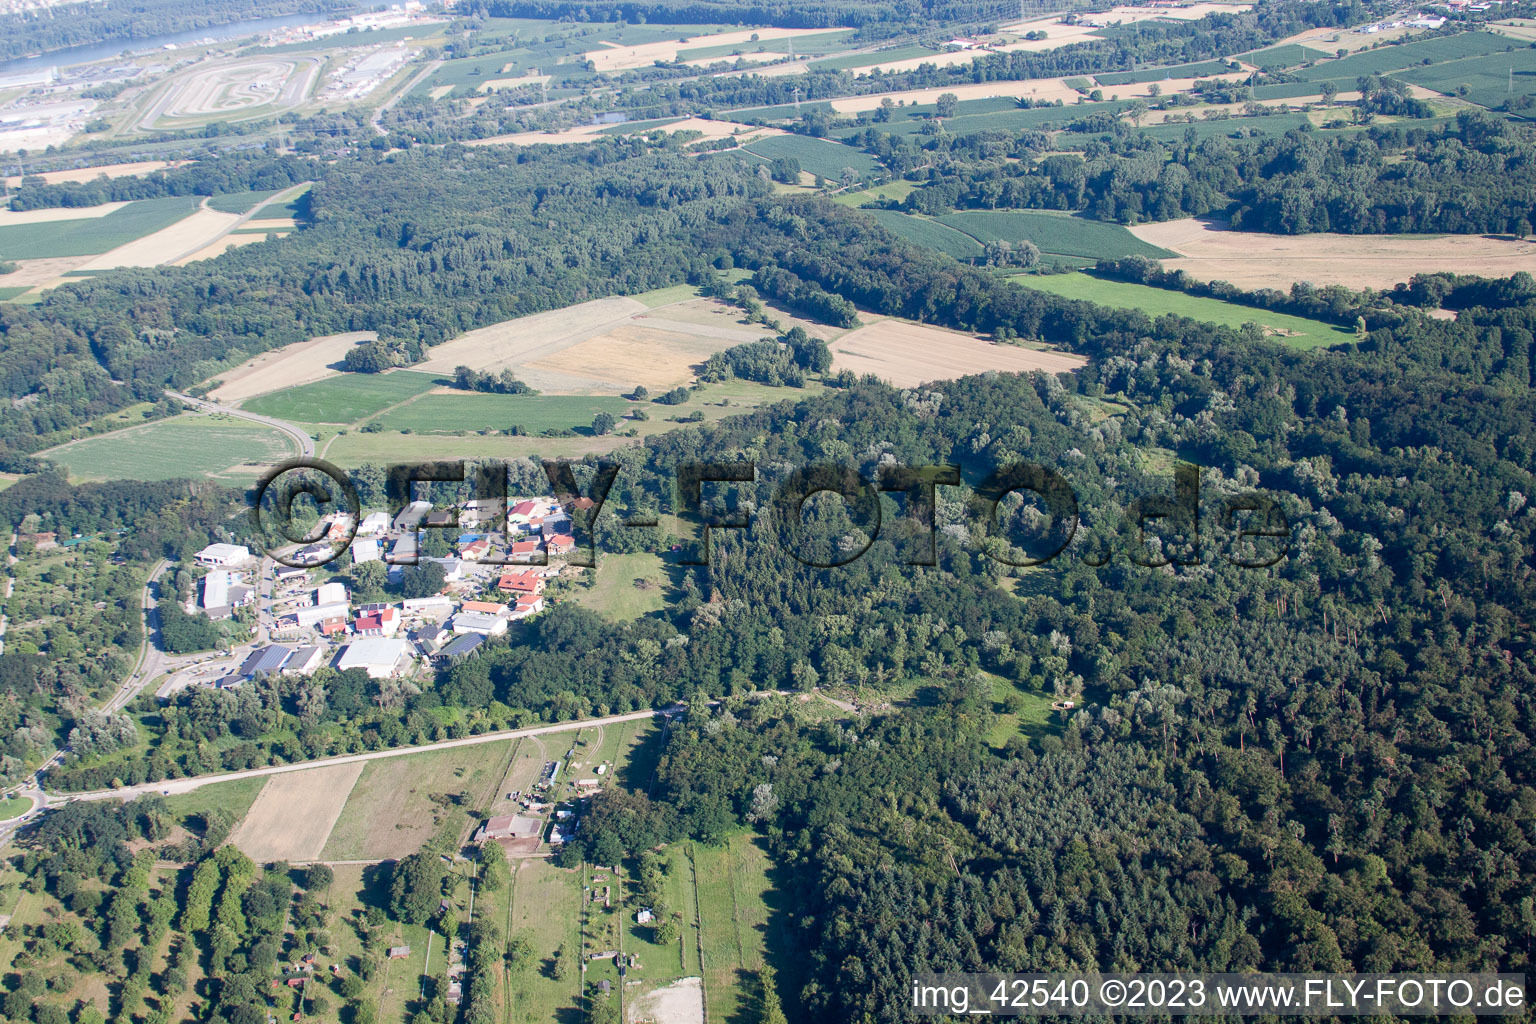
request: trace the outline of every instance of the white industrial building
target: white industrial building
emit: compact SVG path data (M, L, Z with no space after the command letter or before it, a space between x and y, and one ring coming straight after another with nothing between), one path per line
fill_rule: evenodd
M336 664L337 669L343 671L354 668L364 669L371 678L387 678L398 674L408 668L413 659L412 646L407 640L381 637L369 637L354 641L345 648Z
M451 623L453 631L457 634L476 633L487 636L499 636L506 632L507 620L499 616L480 612L461 612L454 616Z
M314 627L327 619L348 617L349 607L346 601L306 606L296 609L294 613L297 622L300 627Z
M350 547L350 553L353 563L360 564L380 560L381 552L378 540L370 538L360 538L353 541Z
M207 546L196 554L196 560L206 565L218 567L243 564L251 560L251 552L247 546L222 543L215 543Z
M384 533L388 530L390 520L387 513L380 511L370 513L363 518L358 528L357 535L363 537L372 537Z
M319 605L339 603L345 605L348 601L348 595L345 585L339 582L331 582L319 585L316 594L316 604Z

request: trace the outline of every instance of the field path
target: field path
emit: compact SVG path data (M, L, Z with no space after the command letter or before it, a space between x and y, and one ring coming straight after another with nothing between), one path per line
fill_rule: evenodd
M204 239L197 245L163 262L167 264L175 264L194 255L217 242L247 222L260 210L274 203L291 201L300 192L311 185L311 182L302 182L269 197L239 216L211 238ZM200 205L200 209L208 209L206 197Z
M314 439L307 432L288 422L256 414L172 391L166 390L166 394L194 407L210 412L220 413L274 427L285 433L299 444L301 456L307 457L314 456Z
M72 794L49 794L49 802L55 805L73 800L133 799L137 796L156 793L180 794L194 791L208 785L257 777L262 777L426 752L452 747L467 746L504 741L509 739L573 731L598 725L652 719L658 712L649 709L592 720L574 721L487 733L416 746L395 748L283 765L266 766L234 772L159 781L109 790Z

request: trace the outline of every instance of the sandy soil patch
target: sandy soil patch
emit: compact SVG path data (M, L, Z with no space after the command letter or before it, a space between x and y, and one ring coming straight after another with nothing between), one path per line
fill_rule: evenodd
M98 270L126 267L152 267L172 262L215 241L220 234L239 222L240 215L201 208L189 216L161 230L118 247L89 261L79 269Z
M218 403L233 404L258 395L339 374L331 365L340 362L350 348L363 341L376 339L376 332L360 331L319 337L259 354L236 368L220 374L221 385L208 396Z
M788 134L780 129L763 129L730 121L690 118L658 129L667 133L684 131L697 131L702 133L704 138L710 140L728 137L735 135L743 142L757 139L772 134Z
M702 979L697 977L681 978L667 986L650 991L629 1001L626 1014L629 1024L651 1021L661 1024L705 1024Z
M1452 235L1433 237L1331 234L1283 235L1227 230L1222 222L1191 219L1134 226L1130 230L1143 240L1180 253L1182 258L1162 260L1165 269L1181 269L1201 280L1221 279L1243 288L1269 287L1286 290L1295 281L1386 289L1417 274L1439 271L1504 277L1522 270L1536 273L1536 242L1477 235Z
M643 303L624 297L607 297L565 308L514 319L475 330L430 349L431 358L411 369L451 375L457 366L465 365L475 369L498 371L502 368L549 357L599 332L647 310Z
M243 229L262 229L280 231L291 230L296 226L293 218L283 218L250 219L239 226Z
M434 87L429 90L429 95L431 99L436 100L440 99L444 96L453 91L454 85L443 85Z
M366 766L365 761L271 775L244 819L232 835L231 842L254 860L261 863L279 860L304 861L317 859L356 781Z
M15 261L17 269L11 273L0 277L0 284L7 287L16 286L41 286L52 287L69 279L62 276L67 272L77 269L92 258L88 256L21 260Z
M228 234L191 254L175 261L174 265L183 266L193 262L217 257L234 248L266 240L266 234Z
M98 206L74 208L51 208L23 211L14 211L7 209L0 209L0 227L28 224L101 218L127 205L127 201L105 203Z
M1495 32L1515 38L1529 41L1536 40L1536 21L1521 19L1513 19L1507 22L1491 24L1486 27Z
M169 162L165 161L140 161L41 173L41 177L49 184L76 182L88 182L104 176L111 177L119 176L140 175L180 165L186 161ZM4 178L6 187L14 187L19 183L19 179Z
M633 46L611 45L604 48L586 52L583 57L591 61L598 72L615 71L652 66L656 60L674 61L681 51L709 46L740 45L747 57L753 42L827 33L832 28L799 29L762 27L692 37L681 41L661 41ZM735 59L727 56L713 59L704 63ZM777 59L780 54L770 54L767 59Z
M849 370L857 374L872 373L898 387L909 387L930 381L952 379L989 370L1016 372L1039 370L1055 373L1075 370L1085 364L1085 359L1065 353L994 344L967 334L899 320L883 320L847 333L831 345L834 370Z

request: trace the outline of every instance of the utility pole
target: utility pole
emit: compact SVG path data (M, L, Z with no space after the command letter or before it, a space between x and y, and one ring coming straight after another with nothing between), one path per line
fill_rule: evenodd
M800 89L798 85L793 87L794 105L797 112L800 110L800 106L799 97Z

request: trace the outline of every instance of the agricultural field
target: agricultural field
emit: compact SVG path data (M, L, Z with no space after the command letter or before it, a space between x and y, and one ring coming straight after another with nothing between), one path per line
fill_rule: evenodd
M858 207L866 203L890 200L899 202L921 186L916 183L898 179L884 184L853 192L840 192L832 197L832 201L844 205Z
M0 260L14 260L98 255L157 232L195 214L197 201L191 197L170 197L135 201L119 206L102 216L70 216L36 220L29 223L0 223Z
M1427 60L1432 64L1478 56L1505 50L1515 44L1510 39L1486 32L1470 32L1456 35L1370 49L1341 59L1319 61L1311 67L1297 70L1293 74L1305 81L1335 81L1341 88L1353 86L1358 76L1402 70L1420 65Z
M307 862L317 859L358 778L365 768L365 762L355 762L271 775L231 838L231 842L258 863L277 861Z
M1239 55L1235 59L1258 68L1273 67L1289 68L1306 62L1332 57L1331 53L1324 50L1295 43L1289 43Z
M243 214L251 211L272 198L283 190L266 190L264 191L251 191L223 194L210 197L207 202L208 208L225 213Z
M1498 107L1512 97L1536 95L1536 51L1527 47L1508 53L1496 53L1448 61L1398 72L1394 77L1450 96L1456 95L1489 108Z
M795 55L801 57L835 51L843 47L852 30L837 30L813 35L798 36L791 38L768 39L744 44L718 44L682 50L678 52L678 60L686 62L699 62L731 59L734 54L787 56L792 48Z
M961 211L934 218L937 222L971 236L981 243L993 241L1033 242L1043 253L1097 259L1135 255L1158 258L1174 255L1169 251L1141 240L1123 226L1077 215L1044 211Z
M129 267L153 267L175 262L183 257L197 252L214 242L238 222L238 215L202 207L190 215L152 233L128 242L87 261L76 268L80 273Z
M527 433L536 434L549 429L587 429L598 412L608 412L621 419L635 405L619 396L500 395L457 392L448 393L432 392L387 412L378 419L386 430L426 432L472 432L484 429L502 431L518 425Z
M242 483L258 477L266 465L296 454L288 435L261 424L218 415L186 414L75 441L38 453L62 466L72 481L118 479L158 480L188 477L206 477L229 483Z
M459 818L466 836L475 812L492 805L496 787L511 763L514 740L496 741L367 761L324 839L320 856L326 860L376 860L398 858L415 851L435 833L440 824Z
M579 1018L581 973L573 968L565 978L557 978L554 966L556 952L564 948L569 956L579 955L583 872L559 868L541 857L514 861L514 874L505 929L507 936L521 936L529 942L534 954L532 964L510 970L508 992L514 1023L527 1024Z
M983 255L983 246L972 236L927 217L907 214L898 211L877 209L865 211L883 227L900 237L915 244L939 250L959 259L970 259Z
M267 779L259 776L206 785L188 792L167 796L163 798L170 813L185 827L190 819L215 810L225 811L236 821L242 820L265 786Z
M1229 69L1224 61L1211 60L1198 63L1152 68L1131 72L1114 72L1093 75L1100 86L1116 86L1160 82L1171 79L1207 77L1229 73Z
M811 71L830 71L872 68L885 68L895 63L912 59L936 59L942 52L926 46L918 45L907 45L871 53L853 54L812 62L809 67Z
M739 150L767 160L790 156L798 161L803 171L836 180L841 178L845 168L852 168L857 175L863 176L871 173L878 167L875 159L864 151L833 141L795 135L779 135L755 140Z
M872 323L846 334L832 344L834 371L848 370L859 375L870 373L898 387L909 387L935 380L946 380L988 371L1025 372L1039 370L1051 373L1075 371L1086 362L1082 358L1060 352L989 342L976 336L905 321L887 319Z
M1150 317L1172 314L1234 327L1250 322L1259 324L1272 337L1296 348L1313 348L1353 340L1353 332L1327 323L1166 289L1094 277L1082 272L1059 275L1020 275L1011 279L1024 287L1119 308L1142 310Z
M943 121L944 127L949 134L957 136L986 131L1007 131L1011 132L1060 129L1074 121L1099 113L1118 113L1130 106L1131 100L1108 100L1096 103L1076 103L1077 93L1073 92L1061 107L1049 102L1026 109L1013 104L1006 108L983 110L971 113L962 112ZM898 110L896 118L882 127L883 131L904 135L918 135L927 119L912 118L902 119ZM862 127L839 129L834 134L847 137L863 132L866 128ZM1060 97L1046 97L1052 100Z
M219 373L215 379L218 385L208 396L214 401L230 404L340 374L339 366L347 351L359 343L376 337L375 332L349 332L322 336L263 352L228 370Z
M438 385L441 379L436 375L408 370L396 370L378 374L346 373L268 393L244 401L241 406L244 410L280 419L309 423L349 424L374 415L390 407L425 393Z
M1201 141L1214 137L1242 137L1264 135L1281 135L1311 121L1316 125L1316 119L1304 112L1289 112L1260 116L1248 116L1202 120L1192 123L1175 122L1145 125L1139 129L1141 133L1163 142L1182 140L1190 128L1194 130L1196 138ZM1293 88L1294 83L1279 88Z
M1130 229L1137 237L1177 253L1176 258L1162 260L1165 270L1182 270L1200 280L1225 280L1244 289L1273 288L1287 291L1295 281L1388 289L1418 273L1445 272L1504 277L1520 271L1536 272L1536 242L1479 235L1453 235L1428 237L1330 234L1284 235L1228 230L1221 221L1188 218L1180 220L1138 225Z

